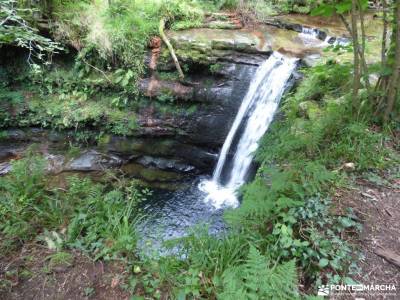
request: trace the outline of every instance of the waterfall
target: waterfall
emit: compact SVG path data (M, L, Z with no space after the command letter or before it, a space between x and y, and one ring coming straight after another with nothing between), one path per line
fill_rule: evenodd
M255 151L258 147L258 142L267 130L277 109L282 96L288 81L296 66L297 59L292 58L288 58L276 52L274 52L257 70L255 75L244 98L219 155L219 159L211 180L201 182L199 188L207 194L206 201L211 203L217 209L224 206L237 207L238 201L236 191L245 181L246 176L251 164ZM243 127L243 132L239 138L232 164L231 170L229 170L226 185L222 181L222 172L226 164L227 157L239 129Z

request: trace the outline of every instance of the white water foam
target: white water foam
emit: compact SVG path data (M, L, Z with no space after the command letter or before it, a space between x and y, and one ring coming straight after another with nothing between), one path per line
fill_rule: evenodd
M218 162L214 172L212 180L202 181L199 185L200 190L207 194L205 201L211 204L217 209L224 207L237 207L239 204L236 193L238 188L245 183L245 179L251 164L255 151L258 147L258 142L267 130L278 107L287 83L296 66L297 59L285 57L275 51L258 69L242 103L220 153ZM244 130L240 137L233 160L232 167L228 174L228 182L224 185L221 184L221 175L227 160L228 154L238 130L243 123Z

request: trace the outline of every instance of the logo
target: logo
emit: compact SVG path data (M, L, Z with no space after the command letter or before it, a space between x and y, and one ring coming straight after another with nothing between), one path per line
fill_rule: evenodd
M324 286L319 286L318 289L318 294L316 295L321 296L329 296L330 292L330 287L326 285L322 285Z
M357 293L359 295L373 294L376 295L397 295L396 286L393 284L353 284L349 285L323 285L318 287L318 291L317 296L329 296L332 294L336 295L351 294ZM358 299L363 299L362 297Z

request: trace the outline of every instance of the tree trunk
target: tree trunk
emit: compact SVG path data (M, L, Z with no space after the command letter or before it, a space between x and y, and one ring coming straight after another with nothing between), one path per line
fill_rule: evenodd
M387 4L387 0L382 0L383 16L383 29L381 55L381 62L382 68L385 66L386 62L387 41L388 26L387 9L388 9Z
M351 19L351 30L353 42L354 69L353 93L353 112L357 111L359 106L358 93L360 86L360 80L361 76L360 71L359 49L358 33L357 22L357 0L352 0Z
M394 18L395 18L394 26L395 26L393 34L393 38L395 39L395 53L393 71L389 81L387 93L387 99L386 108L384 114L384 121L386 122L390 119L390 115L392 112L394 107L395 101L398 95L399 86L400 82L400 0L397 0L396 3Z
M365 56L366 40L365 28L364 23L364 14L362 9L361 0L358 0L359 14L360 21L361 35L361 43L362 43L358 50L360 57L361 62L363 71L362 74L369 96L371 93L369 78L369 74L368 67Z

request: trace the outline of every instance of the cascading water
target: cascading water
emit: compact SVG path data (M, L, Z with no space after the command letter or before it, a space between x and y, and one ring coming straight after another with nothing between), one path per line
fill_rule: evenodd
M327 35L323 41L319 39L319 30L315 28L303 27L302 28L302 32L298 34L302 39L305 45L315 45L316 40L319 44L318 47L323 47L331 45L336 46L346 46L350 43L348 39L339 37L337 38Z
M244 183L259 141L268 128L278 107L280 101L288 81L296 66L297 59L285 57L275 51L258 69L237 114L233 124L222 148L217 165L214 172L212 180L200 182L199 189L207 193L206 200L218 209L224 206L237 207L239 203L236 194L236 190ZM242 124L244 129L237 146L231 169L228 174L228 179L226 184L222 185L222 172L226 164L226 160L230 149L237 133Z

